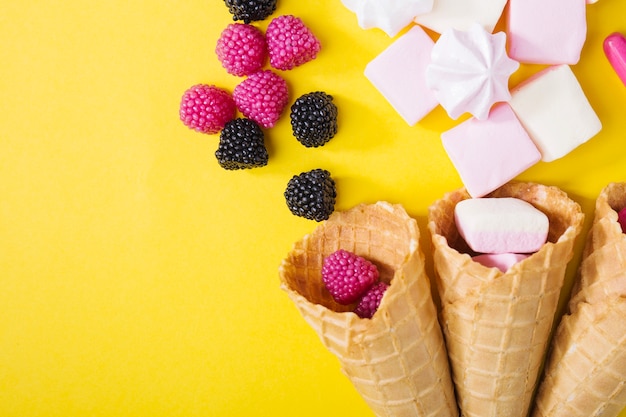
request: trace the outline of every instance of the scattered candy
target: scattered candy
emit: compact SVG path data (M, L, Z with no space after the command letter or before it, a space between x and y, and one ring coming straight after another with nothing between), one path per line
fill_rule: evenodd
M624 85L626 86L626 38L620 33L615 32L605 38L603 45L604 52L608 60Z
M575 64L579 61L581 51L586 39L587 30L586 19L586 0L509 0L509 7L507 27L509 45L509 55L514 59L523 63L550 64Z
M324 259L322 270L322 278L326 288L330 293L335 301L341 304L347 305L357 301L379 278L379 274L376 266L366 259L346 250L340 249Z
M379 28L384 31L388 36L393 37L410 24L416 16L429 12L433 6L433 0L387 0L383 1L377 0L341 0L344 6L356 14L359 26L363 29Z
M293 176L289 181L284 196L288 207L292 214L312 220L319 221L327 220L334 210L337 193L335 183L329 171L321 169L315 169Z
M520 84L511 90L512 97L509 103L541 153L543 162L549 162L564 156L580 145L586 142L601 130L602 124L587 99L576 77L568 65L560 65L546 68Z
M419 24L432 30L438 33L442 33L452 28L459 30L468 30L475 22L482 26L489 32L493 32L508 0L436 0L431 12L417 16L414 20Z
M273 127L280 117L289 100L287 84L284 79L275 73L269 70L262 70L253 74L236 86L233 92L233 97L236 105L239 110L244 116L253 120L258 123L261 127L266 128Z
M284 79L271 71L262 69L269 54L272 58L270 63L278 69L289 69L314 59L320 48L320 43L299 18L289 15L276 17L268 26L268 30L265 34L256 27L248 24L252 21L263 20L276 10L276 0L224 0L235 21L242 20L246 23L229 24L222 32L217 42L215 50L218 59L227 72L236 76L249 76L235 87L232 95L228 92L215 86L203 84L194 85L183 94L178 115L185 125L194 130L208 134L218 134L230 120L235 120L237 109L247 118L264 128L271 128L277 122L288 103L289 95L287 84ZM234 161L230 161L224 156L217 156L221 165L227 169L237 169L258 166L264 158L267 163L267 155L259 156L262 152L257 150L256 160L251 166L249 161L241 162L243 158L239 149ZM232 147L234 143L228 142L224 146Z
M289 101L289 90L285 80L271 70L263 70L264 63L269 55L271 67L281 70L289 70L315 59L321 48L319 41L297 16L285 15L272 19L264 33L249 22L265 19L276 10L276 0L223 0L236 21L241 19L245 22L230 24L224 29L218 39L215 50L218 59L227 72L236 76L248 76L236 86L232 94L214 86L199 84L192 87L183 94L178 115L185 125L192 129L209 134L221 133L218 148L214 154L221 167L228 170L247 169L264 166L268 163L268 153L264 143L264 133L262 128L272 128L282 114ZM290 180L284 193L288 207L293 214L317 221L326 220L334 210L336 195L335 183L327 170L315 169L295 176ZM330 96L322 92L315 92L299 98L292 108L291 119L294 134L299 141L308 147L321 146L337 133L337 109ZM235 119L237 110L243 114L244 118Z
M396 40L380 54L367 64L365 71L365 75L407 123L412 126L433 110L439 104L432 91L426 84L426 70L431 60L431 53L434 43L421 27L415 26Z
M274 18L267 27L266 36L271 66L276 69L283 70L289 70L315 59L321 48L320 42L300 18L290 15L285 15Z
M524 259L530 256L529 254L502 253L500 254L483 254L477 255L472 257L473 260L487 267L493 267L498 268L501 272L505 273L514 265Z
M618 214L618 222L620 223L621 227L623 233L626 233L626 207L622 209L621 209Z
M362 296L353 312L361 318L372 318L379 306L385 293L389 286L383 282L379 282L375 284Z
M434 91L435 96L452 119L456 119L467 111L480 120L486 119L493 104L497 102L509 101L510 97L508 82L510 75L519 68L519 63L509 58L506 53L506 35L502 32L491 34L478 24L474 24L467 32L451 29L444 31L433 47L431 55L432 60L426 71L427 86Z
M458 231L472 250L481 253L532 253L540 249L546 241L549 227L548 217L542 212L526 201L515 198L508 197L504 198L473 198L460 201L455 207L455 220Z
M236 106L230 93L225 90L212 85L198 84L188 89L183 95L180 106L179 113L181 121L188 127L202 133L209 134L214 134L219 133L226 123L235 118L236 112Z
M460 176L469 194L473 197L480 197L489 193L512 179L539 161L541 157L540 153L507 103L495 105L487 119L483 121L472 118L467 120L445 132L441 136L443 146Z
M264 34L256 27L248 24L236 23L227 26L222 32L217 42L216 51L219 60L228 73L238 76L242 76L251 74L262 68L267 58L267 47Z

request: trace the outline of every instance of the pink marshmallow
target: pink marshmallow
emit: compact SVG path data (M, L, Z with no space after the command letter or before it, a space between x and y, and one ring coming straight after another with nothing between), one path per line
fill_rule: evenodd
M469 194L473 197L480 197L489 193L512 179L539 161L542 156L508 104L502 103L494 106L486 120L470 119L445 132L441 136L443 146L460 176Z
M506 272L511 267L522 260L524 260L531 255L528 254L502 253L500 254L484 254L473 256L472 259L477 262L489 268L493 267L498 268L502 272Z
M618 222L620 223L621 227L623 233L626 233L626 207L622 209L621 209L618 214Z
M426 84L426 70L431 61L431 53L434 42L421 27L415 26L395 41L372 61L368 63L365 69L365 75L409 125L414 125L435 108L439 104L432 91Z
M603 45L604 52L608 60L624 85L626 85L626 38L620 33L613 33L605 38Z
M503 198L476 198L460 201L455 207L455 221L459 233L473 251L481 253L532 253L540 249L546 241L549 227L549 220L545 214L526 201L515 198L507 197Z
M509 0L508 25L509 57L522 63L551 64L575 64L579 61L582 48L586 39L587 30L586 19L586 0Z

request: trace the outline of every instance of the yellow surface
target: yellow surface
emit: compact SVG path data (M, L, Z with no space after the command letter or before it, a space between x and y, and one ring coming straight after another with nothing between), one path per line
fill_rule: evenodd
M355 17L336 0L280 1L276 14L293 14L302 18L321 40L323 48L317 60L283 74L289 84L292 100L304 93L321 89L333 95L340 112L338 135L322 149L306 149L292 137L287 116L265 134L271 161L262 169L232 172L220 169L213 155L219 139L190 131L178 119L179 99L186 88L200 82L216 84L231 90L241 80L223 71L213 51L218 35L232 19L221 0L155 1L3 1L0 16L0 326L0 417L58 416L367 416L371 413L278 285L277 267L295 240L314 229L317 223L290 215L282 195L290 176L317 167L329 169L338 183L337 210L380 199L400 203L419 221L428 253L425 225L427 207L444 193L462 185L441 145L438 133L456 124L439 108L416 126L408 127L362 75L363 66L392 42L381 30L360 30ZM595 197L607 182L626 180L625 123L626 91L601 52L604 37L614 31L626 32L626 1L603 0L588 7L589 34L580 62L573 69L603 123L603 132L559 161L535 165L519 178L562 187L591 214ZM515 84L535 69L526 67L514 76Z

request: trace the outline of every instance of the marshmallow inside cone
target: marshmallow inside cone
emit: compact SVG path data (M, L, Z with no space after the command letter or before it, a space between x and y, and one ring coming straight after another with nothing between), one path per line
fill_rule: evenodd
M516 198L506 197L504 198L487 198L467 199L458 203L455 208L455 219L458 231L473 251L484 253L531 253L539 250L546 241L549 228L548 217L542 212L526 201Z
M494 267L498 269L502 272L506 272L514 265L530 256L529 254L501 253L499 254L483 254L477 255L472 257L473 260L487 267Z
M497 417L506 416L524 417L528 415L539 372L546 350L562 287L567 264L573 255L574 240L581 230L584 216L579 205L567 197L566 193L556 188L532 183L510 182L488 195L496 198L513 197L525 200L546 214L550 224L547 243L538 251L512 267L505 273L485 267L472 259L462 248L464 241L459 234L454 219L454 208L460 201L470 198L464 189L449 193L429 207L429 225L433 245L433 259L438 289L442 304L441 317L460 409L463 416Z

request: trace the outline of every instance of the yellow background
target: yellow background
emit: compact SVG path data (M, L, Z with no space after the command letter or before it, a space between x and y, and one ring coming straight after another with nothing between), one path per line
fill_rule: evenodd
M313 230L317 223L290 215L282 195L290 176L318 167L330 170L338 185L337 210L380 199L403 204L420 224L425 252L430 251L425 229L427 207L445 192L463 185L441 146L439 132L455 125L439 107L416 126L408 127L361 74L365 65L393 41L380 30L360 30L355 17L336 0L280 0L275 16L290 13L301 17L323 43L317 60L283 74L288 83L292 100L308 91L323 90L333 95L339 110L339 134L323 148L306 149L293 138L287 116L265 134L271 161L265 168L236 172L221 170L214 157L219 138L190 131L177 119L181 93L196 83L215 84L232 91L240 80L224 71L213 52L218 36L232 18L221 0L151 1L3 0L0 15L0 417L65 416L368 416L370 411L340 371L337 360L327 352L280 288L276 269L294 241ZM591 215L595 197L608 182L626 180L625 123L626 91L602 53L602 40L613 31L626 32L626 1L604 0L588 7L588 37L580 62L573 69L605 127L600 134L559 161L535 165L518 178L560 186ZM512 77L513 85L537 69L526 66ZM580 241L573 264L580 258ZM572 266L565 291L571 286ZM256 24L264 30L268 21Z

